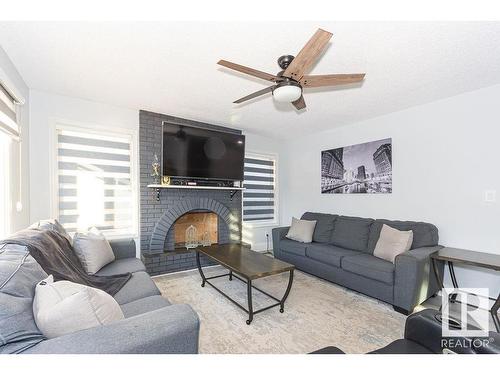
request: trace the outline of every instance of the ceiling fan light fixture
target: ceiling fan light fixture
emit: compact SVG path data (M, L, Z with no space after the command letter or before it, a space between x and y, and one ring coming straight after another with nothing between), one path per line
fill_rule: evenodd
M282 70L275 75L224 60L220 60L218 64L227 68L273 83L273 85L252 93L234 101L236 105L272 92L273 97L276 102L280 102L291 103L296 110L300 111L306 108L306 103L302 94L303 88L309 88L346 85L363 81L365 74L332 74L308 75L307 73L321 56L330 40L332 36L332 33L319 28L302 48L296 56L290 55L284 55L278 58L278 64Z
M289 81L280 83L274 88L273 92L273 96L276 101L281 102L289 103L293 102L297 100L301 97L302 93L302 87L297 83L293 81Z

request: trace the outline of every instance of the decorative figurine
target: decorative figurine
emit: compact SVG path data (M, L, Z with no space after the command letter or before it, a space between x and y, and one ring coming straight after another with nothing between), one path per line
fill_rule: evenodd
M160 175L160 170L161 164L160 166L159 160L157 154L154 154L154 160L152 164L151 163L152 170L151 177L153 177L154 183L154 184L158 184L160 183L161 173Z
M171 180L170 176L162 176L162 177L161 181L162 185L170 185Z

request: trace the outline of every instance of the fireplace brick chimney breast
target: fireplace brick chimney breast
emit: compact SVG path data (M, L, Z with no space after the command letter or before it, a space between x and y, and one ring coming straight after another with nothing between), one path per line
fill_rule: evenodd
M146 111L140 111L139 118L140 196L140 237L141 257L146 266L148 273L155 275L191 269L196 267L195 254L192 250L181 253L173 251L175 240L173 230L173 225L177 219L185 213L196 210L205 210L215 212L219 217L218 228L219 243L237 242L241 241L242 199L242 191L237 192L231 199L229 191L225 190L177 189L160 189L160 201L156 201L156 191L146 186L153 183L151 176L151 167L155 153L161 160L162 152L162 131L163 121L172 122L214 130L242 133L236 130L155 113ZM211 264L207 259L203 259L202 264Z

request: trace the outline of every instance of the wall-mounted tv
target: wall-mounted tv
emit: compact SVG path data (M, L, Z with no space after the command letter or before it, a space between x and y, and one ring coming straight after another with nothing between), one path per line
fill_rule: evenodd
M163 146L162 167L163 175L165 176L200 179L227 180L243 180L245 145L245 136L227 132L215 131L175 124L165 123L163 125Z

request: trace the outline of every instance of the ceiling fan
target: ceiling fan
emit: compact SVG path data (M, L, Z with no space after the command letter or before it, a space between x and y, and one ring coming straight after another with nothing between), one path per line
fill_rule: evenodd
M281 56L278 60L278 64L282 70L275 75L270 74L241 65L224 60L220 60L218 64L237 71L275 83L276 84L263 89L241 98L233 102L238 104L265 94L271 92L275 100L281 102L291 102L297 110L305 109L306 105L302 94L304 88L312 87L333 86L348 84L359 82L364 79L365 74L339 74L317 75L305 75L322 52L333 34L319 28L312 37L301 50L296 57L289 55Z

